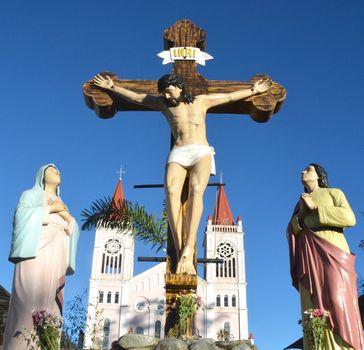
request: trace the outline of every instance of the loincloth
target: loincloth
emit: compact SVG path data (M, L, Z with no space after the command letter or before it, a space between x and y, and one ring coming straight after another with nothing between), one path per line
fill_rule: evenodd
M213 147L207 145L192 144L184 146L175 146L170 152L167 159L167 164L174 162L179 164L184 167L192 166L195 164L205 156L207 155L211 155L211 168L210 173L215 176L216 172L214 156L215 152Z

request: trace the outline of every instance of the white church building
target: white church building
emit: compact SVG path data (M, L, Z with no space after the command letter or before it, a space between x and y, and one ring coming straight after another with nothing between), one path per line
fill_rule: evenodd
M165 275L166 267L165 263L161 263L134 276L134 236L129 233L122 234L116 230L104 229L96 229L91 276L90 280L88 313L84 349L90 349L96 340L103 349L109 349L112 342L128 332L148 335L160 338L164 338L165 312ZM248 323L245 270L244 234L241 219L234 220L230 208L223 185L219 187L213 216L209 216L204 235L204 258L219 258L224 260L223 264L210 263L205 265L204 272L204 278L198 277L198 283L197 294L202 298L203 307L197 311L196 319L197 331L201 337L217 339L217 332L222 329L229 333L233 339L248 339ZM114 195L114 199L117 203L124 200L124 194L121 180L119 180Z

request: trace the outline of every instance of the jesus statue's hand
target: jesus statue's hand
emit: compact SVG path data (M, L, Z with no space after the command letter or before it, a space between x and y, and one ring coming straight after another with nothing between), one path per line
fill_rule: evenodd
M112 79L108 76L106 74L106 79L102 76L99 74L93 78L93 83L97 86L106 89L112 89L114 85L114 83Z
M254 83L254 88L257 93L261 93L265 92L269 89L272 84L272 80L269 78L264 78L266 79L261 79L258 81Z

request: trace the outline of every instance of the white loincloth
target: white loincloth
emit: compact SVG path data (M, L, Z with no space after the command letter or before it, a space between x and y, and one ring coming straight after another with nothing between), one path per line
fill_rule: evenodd
M167 164L174 162L179 164L182 166L187 167L192 166L205 156L211 154L211 168L210 173L215 176L216 172L214 156L215 152L213 147L207 145L191 144L184 146L175 146L170 152L167 159Z

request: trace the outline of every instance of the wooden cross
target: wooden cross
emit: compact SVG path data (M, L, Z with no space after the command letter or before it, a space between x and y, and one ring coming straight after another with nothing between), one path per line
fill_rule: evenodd
M282 86L274 81L271 87L266 93L253 96L245 100L229 103L209 109L207 113L242 114L249 114L256 122L265 122L269 120L274 113L278 112L286 96L286 91ZM185 82L189 92L195 95L213 93L224 93L236 91L251 86L255 81L267 76L263 75L255 75L248 81L235 81L207 80L197 72L195 61L181 61L174 62L173 69L173 73L181 77ZM85 100L88 107L95 110L96 114L102 118L109 118L114 116L117 111L147 111L151 109L145 107L113 95L94 86L91 80L84 84L83 89ZM173 47L196 47L204 51L206 34L203 30L197 27L189 20L177 21L173 26L164 31L164 49L168 50ZM154 95L159 95L157 88L157 80L126 80L117 78L115 74L109 72L105 72L100 75L108 74L114 81L114 85L119 85L134 91L141 93L146 93Z
M208 113L241 114L247 114L257 122L267 122L274 113L278 112L286 96L286 90L274 81L269 90L262 94L253 96L244 100L229 103L208 109ZM193 95L217 93L227 93L251 87L253 83L268 76L262 75L255 75L248 81L233 81L207 80L197 72L196 62L192 60L179 60L174 62L172 73L178 75L185 82L188 92ZM154 111L149 108L129 101L97 87L90 80L83 85L84 98L88 107L94 110L100 118L110 118L120 111ZM168 50L174 47L193 47L204 51L206 35L205 31L197 27L189 20L177 21L173 26L164 31L164 49ZM172 305L174 297L183 290L197 290L197 275L174 274L176 263L174 253L174 245L170 232L168 238L166 284L166 290L167 308ZM114 73L104 72L99 74L110 76L116 86L121 86L139 93L145 93L153 95L159 95L157 88L157 80L129 80L119 79ZM165 331L166 335L174 325L175 320L172 312L167 311L167 317ZM187 197L187 181L182 196L182 203L186 203ZM187 335L192 335L194 319L191 319ZM186 205L181 209L186 214Z

